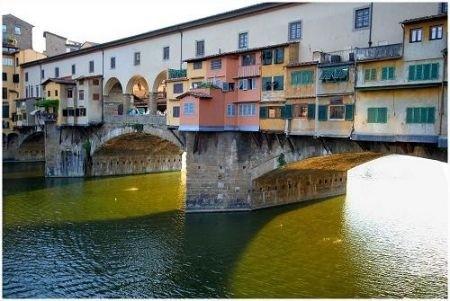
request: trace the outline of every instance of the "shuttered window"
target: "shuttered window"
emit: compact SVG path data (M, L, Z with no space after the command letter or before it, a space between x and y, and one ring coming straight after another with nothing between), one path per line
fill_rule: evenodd
M431 80L438 79L439 71L439 63L432 63L430 64L426 64L410 65L408 71L408 80L410 81L421 80Z
M352 104L348 105L345 105L345 120L350 121L352 121L354 117L354 105Z
M376 68L369 68L364 70L364 80L367 81L372 81L376 80L377 76L377 72Z
M315 104L308 104L307 107L307 118L310 119L315 119Z
M328 110L327 105L319 105L318 120L321 121L326 121L328 118Z
M268 107L260 107L260 116L258 116L262 119L264 119L268 118Z
M391 80L395 79L395 68L394 66L390 66L388 67L384 67L382 68L382 72L381 79L384 80Z
M417 107L413 108L407 108L406 124L407 123L434 123L435 121L435 108L433 107Z
M282 117L285 119L292 119L292 105L285 105L283 110L282 111Z
M378 108L368 108L368 117L367 122L370 123L386 123L387 121L387 108L385 107L380 107Z
M312 84L313 82L313 71L309 70L304 70L306 71L295 71L291 72L291 85L294 86Z

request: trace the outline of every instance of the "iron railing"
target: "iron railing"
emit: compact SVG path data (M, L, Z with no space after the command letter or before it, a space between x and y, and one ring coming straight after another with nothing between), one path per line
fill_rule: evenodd
M389 58L397 58L402 56L403 47L401 43L399 44L395 44L380 46L371 47L363 48L356 48L355 51L357 61L372 60L384 59Z

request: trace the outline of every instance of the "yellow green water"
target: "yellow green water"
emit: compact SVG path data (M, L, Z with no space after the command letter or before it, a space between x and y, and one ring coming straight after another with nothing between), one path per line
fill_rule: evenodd
M185 175L179 172L133 176L90 179L46 179L42 177L42 164L4 164L3 239L3 296L8 297L271 297L445 297L447 293L446 229L442 229L442 215L434 216L436 227L428 220L421 223L395 219L395 207L379 212L377 208L389 206L394 200L376 202L355 192L351 198L339 197L320 201L253 212L202 214L185 214L183 210L185 183ZM409 200L410 207L417 205Z

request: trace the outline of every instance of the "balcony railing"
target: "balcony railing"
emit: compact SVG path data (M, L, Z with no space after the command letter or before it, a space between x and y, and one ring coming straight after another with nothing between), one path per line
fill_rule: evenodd
M135 116L125 115L117 115L113 116L109 115L111 116L105 116L104 119L106 123L119 124L141 124L162 125L166 125L166 116L148 115Z
M357 61L372 60L386 59L393 58L397 58L402 56L402 48L403 50L402 44L390 44L392 45L379 46L364 48L355 48L356 57Z
M245 77L250 77L259 76L260 74L260 66L258 65L251 65L249 66L239 66L238 71L238 77L242 78Z
M182 78L187 77L187 70L185 69L168 69L168 77L169 79Z

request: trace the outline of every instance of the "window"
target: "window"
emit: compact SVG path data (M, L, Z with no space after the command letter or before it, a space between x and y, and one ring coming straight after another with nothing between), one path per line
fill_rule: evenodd
M76 74L76 68L75 64L72 64L71 69L72 75Z
M203 40L199 40L201 41L196 41L196 56L204 56L205 52L205 41Z
M20 81L19 74L13 74L13 83L19 83Z
M357 29L368 28L370 23L370 8L368 7L364 8L355 10L354 26L356 30Z
M234 91L234 83L230 83L224 82L222 86L222 90L225 91Z
M73 90L71 89L67 89L67 98L71 98L69 99L73 98Z
M175 83L173 86L173 93L176 94L183 93L183 84L181 83Z
M44 79L45 77L45 70L41 70L41 79Z
M280 107L269 107L268 110L268 118L276 119L280 119L282 114L282 108Z
M14 33L17 35L21 35L21 27L20 27L16 25L14 28Z
M7 96L8 93L7 88L3 87L2 90L2 99L7 99L8 97L7 98L8 94Z
M99 79L93 79L92 82L93 86L99 86Z
M59 68L57 67L55 67L54 72L55 77L58 78L59 76Z
M263 77L262 80L262 90L265 91L271 91L272 89L272 77Z
M443 26L441 25L437 25L435 26L431 26L430 29L430 34L429 39L432 40L438 40L443 38Z
M58 97L58 90L55 90L55 97Z
M385 107L380 107L378 108L368 108L368 117L367 122L370 123L386 123L387 121L387 108Z
M37 85L35 86L36 90L36 97L37 97L41 96L39 95L40 93L40 89L39 85Z
M435 108L433 107L417 107L413 108L407 108L406 117L406 123L434 123L435 121Z
M276 91L283 90L284 88L284 77L282 76L274 76L273 79L273 90Z
M294 104L293 117L296 118L306 118L308 115L308 108L307 104L296 104L295 106Z
M163 49L163 60L168 60L170 56L170 50L169 46L165 47Z
M110 60L110 69L115 69L116 65L116 59L115 57L111 57Z
M86 116L86 108L76 108L75 111L75 116L79 116L81 117Z
M214 70L221 69L221 59L213 59L215 60L211 60L210 66L211 70Z
M7 29L7 26L4 24L2 24L2 32L5 33L6 33Z
M194 62L193 65L193 69L197 70L198 69L202 69L202 61L197 61L199 62Z
M4 118L9 118L9 105L3 105L2 116Z
M63 109L62 112L63 117L67 117L67 109Z
M242 90L252 90L256 89L256 79L254 78L248 78L246 79L240 79L239 82L239 89Z
M2 61L3 66L13 66L14 64L14 62L12 58L8 58L4 57L3 56Z
M8 73L4 72L2 74L2 79L3 81L7 81L7 74Z
M50 97L51 97L51 91L49 89L47 92L47 96Z
M234 104L227 104L227 116L230 117L236 116L236 105Z
M274 51L274 63L276 64L280 64L284 62L284 48L276 48Z
M442 13L447 13L448 9L448 3L446 2L442 2L444 3L440 3L439 6L439 12Z
M141 56L140 52L135 52L134 55L134 65L140 65L141 60Z
M314 74L312 70L306 70L304 71L292 71L291 74L291 84L292 86L296 86L303 85L312 84L314 80Z
M242 55L242 66L254 65L255 63L255 54L244 54L246 55Z
M391 66L387 67L383 67L382 70L381 80L391 80L395 79L395 68L394 66Z
M28 82L28 72L25 72L25 82Z
M241 49L248 48L248 32L243 32L245 33L239 33L238 38L238 48Z
M79 80L79 85L82 86L84 85L84 80L82 79Z
M92 73L94 72L94 61L89 61L89 72Z
M433 64L428 64L410 65L409 68L408 80L410 81L419 80L431 80L438 79L439 73L439 63L431 63Z
M99 100L100 98L100 94L98 93L93 93L93 100Z
M289 41L301 39L301 33L302 25L301 21L297 21L289 23Z
M273 53L272 49L267 49L262 51L262 60L263 65L268 65L272 64Z
M178 106L174 106L173 108L173 112L172 117L177 118L181 117L180 116L180 107Z
M74 116L75 114L74 109L67 109L67 112L68 116Z
M195 89L199 87L201 83L202 82L192 82L192 88Z
M256 105L254 104L240 104L239 107L239 115L242 116L255 116L256 114Z
M79 90L78 95L78 99L80 100L84 100L84 90Z
M377 78L377 72L376 68L369 68L364 70L364 80L367 81L375 81Z
M329 108L329 119L332 120L344 120L345 108L345 106L343 105L330 105Z
M422 40L422 28L415 28L410 30L410 43L419 42L423 41Z
M183 110L185 115L192 115L194 112L194 103L184 103L184 105Z

